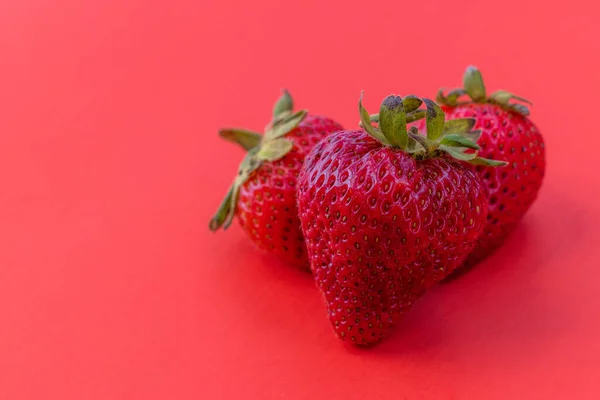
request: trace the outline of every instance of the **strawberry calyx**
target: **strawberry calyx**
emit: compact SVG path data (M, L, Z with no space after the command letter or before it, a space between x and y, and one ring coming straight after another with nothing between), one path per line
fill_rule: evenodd
M452 107L472 103L487 103L496 104L507 110L515 112L523 116L527 116L531 113L528 108L524 103L532 105L531 101L503 90L499 90L487 96L486 91L481 72L474 66L468 66L463 76L463 88L453 89L444 94L445 88L439 89L436 100L439 104L450 106ZM470 99L466 101L460 101L460 98L466 95Z
M215 231L220 228L227 229L232 223L235 213L240 187L247 181L251 174L255 171L266 161L274 161L282 158L292 150L294 142L284 137L290 132L296 128L307 115L307 110L301 110L293 113L293 100L288 91L284 90L281 96L277 101L273 109L273 120L266 126L264 135L251 131L237 128L219 130L219 136L242 147L247 153L240 165L236 176L226 195L209 224L210 230Z
M421 99L412 95L402 98L396 95L391 95L385 98L380 107L380 112L372 117L362 104L363 94L361 93L359 104L359 110L361 121L361 125L367 133L385 146L397 148L409 154L419 160L430 158L439 157L446 154L456 159L478 165L495 166L504 166L506 162L483 158L478 156L479 147L477 142L481 135L481 130L472 130L476 122L475 118L464 118L445 121L445 112L433 101L426 98ZM422 135L415 126L408 128L407 124L425 116L426 135ZM426 107L425 111L420 108L423 103ZM374 126L374 118L379 125Z

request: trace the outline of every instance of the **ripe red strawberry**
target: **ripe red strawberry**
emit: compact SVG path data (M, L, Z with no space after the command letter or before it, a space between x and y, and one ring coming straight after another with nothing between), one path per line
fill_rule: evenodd
M237 175L225 198L208 226L214 231L228 228L236 214L244 231L257 246L276 255L282 260L308 270L308 263L304 241L300 228L300 222L297 215L295 191L298 175L306 155L316 143L330 133L343 129L340 125L326 117L307 114L305 110L292 113L293 101L286 90L275 105L273 121L267 126L264 135L241 129L221 129L220 134L224 139L237 143L248 152L241 164Z
M359 101L361 120L365 130L341 131L321 141L307 157L299 179L298 206L313 275L326 303L332 325L339 338L363 345L375 343L387 334L390 328L430 286L444 278L456 268L472 250L483 228L487 211L487 199L475 174L455 158L478 164L497 165L502 163L477 157L477 153L466 154L466 148L477 150L478 146L469 138L478 134L470 131L475 121L466 119L444 122L444 113L432 100L424 99L427 106L427 136L420 135L416 129L407 130L407 122L422 115L421 100L411 95L403 99L398 96L389 96L382 103L378 128L373 127L369 116Z
M464 74L464 89L455 89L446 96L440 91L437 98L448 118L475 118L477 122L475 128L482 131L478 144L482 147L479 154L483 157L506 160L509 165L499 168L476 166L475 170L481 179L489 199L487 223L474 251L467 259L464 266L456 270L453 276L464 272L487 256L501 245L530 207L536 198L545 174L545 153L543 136L528 117L529 111L525 105L510 103L511 99L528 103L528 101L504 91L498 91L487 97L481 74L475 67L469 67ZM461 95L469 95L469 101L458 102Z

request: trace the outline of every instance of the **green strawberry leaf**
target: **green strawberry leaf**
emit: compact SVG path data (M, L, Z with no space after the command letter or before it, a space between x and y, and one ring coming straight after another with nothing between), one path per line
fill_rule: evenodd
M287 90L283 90L281 97L277 101L274 106L273 113L273 117L276 118L282 114L289 112L291 113L293 109L293 100L291 96Z
M443 111L436 103L429 99L424 98L423 100L427 106L426 117L427 138L431 141L437 141L443 133L444 124L445 120L445 115Z
M364 95L362 91L359 100L359 112L361 120L361 124L363 128L367 133L380 142L384 144L389 145L387 138L382 134L380 130L374 127L371 122L371 118L367 110L363 106L362 102Z
M379 117L379 128L388 140L391 145L396 146L402 149L405 149L407 145L408 139L406 120L406 116L402 99L400 96L390 95L382 102Z
M256 156L259 151L256 147L247 153L239 167L237 176L219 207L216 213L211 220L208 227L213 231L218 230L221 226L225 230L230 226L234 218L239 196L239 191L242 184L249 178L250 174L260 167L262 165L262 161ZM288 139L279 139L283 141Z
M474 153L466 153L462 150L460 150L456 148L444 145L440 145L438 149L444 151L454 158L463 161L470 161L476 158L478 154Z
M426 153L426 154L430 154L434 151L437 144L431 141L426 137L420 134L416 127L412 126L409 131L409 137L422 146Z
M262 139L262 135L248 130L240 129L223 129L219 131L219 135L224 139L231 142L235 143L241 146L244 150L249 150L259 145Z
M282 138L277 139L265 142L257 152L256 157L261 161L274 161L279 159L283 157L290 152L293 147L293 143L291 140Z
M443 133L444 135L451 134L464 134L468 133L472 130L476 123L476 119L472 118L457 118L459 119L454 119L446 121L444 126Z
M462 135L465 137L469 139L473 142L477 143L479 140L482 134L482 131L480 130L475 130Z
M441 104L452 106L456 106L458 103L458 99L467 93L462 89L454 89L450 91L447 95L444 95L444 88L441 88L438 92L436 97L436 101Z
M501 90L499 90L490 95L490 98L500 104L507 105L508 105L511 100L521 101L530 105L533 105L532 102L522 97L517 96L509 92Z
M459 134L450 134L445 136L444 136L440 142L440 144L452 147L462 147L477 150L481 149L476 143L465 137Z
M426 114L426 111L417 109L417 110L411 112L407 112L406 117L406 122L409 123L419 120L424 118ZM379 113L375 114L371 114L369 115L371 122L378 123L379 123L379 117L380 119ZM360 122L359 125L362 126L362 122Z
M283 137L297 127L307 115L307 110L301 110L294 113L288 114L284 114L282 118L275 119L271 128L266 132L265 137L269 140L277 139Z
M474 102L481 102L486 100L486 92L484 83L480 72L477 68L473 66L469 66L466 70L463 79L463 83L464 89Z
M499 105L506 109L509 109L518 113L524 116L528 116L530 112L527 106L520 104L511 103L511 100L514 100L526 103L526 104L533 105L530 101L524 98L514 95L508 91L499 90L490 95L490 101Z
M402 99L404 109L407 114L415 111L421 106L423 102L421 99L414 95L408 95Z
M470 161L471 164L478 165L488 166L493 167L504 166L508 164L508 163L504 161L492 160L479 157L477 157Z
M209 229L214 232L224 225L229 216L232 205L232 200L234 189L234 184L229 189L225 197L221 203L216 213L210 221L209 224Z

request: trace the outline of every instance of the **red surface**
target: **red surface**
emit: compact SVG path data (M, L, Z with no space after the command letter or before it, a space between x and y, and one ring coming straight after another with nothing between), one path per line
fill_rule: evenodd
M350 3L345 1L147 1L13 0L0 3L0 224L0 399L352 399L356 398L405 399L593 399L600 397L600 297L598 291L600 272L598 173L597 95L600 90L598 2L575 0L564 5L541 0ZM476 270L455 283L436 288L410 313L391 338L372 350L355 350L335 340L312 279L255 250L237 226L224 234L211 235L206 224L234 175L241 151L216 139L217 127L230 124L259 129L268 121L271 104L281 87L288 86L300 106L329 115L352 127L357 121L356 105L360 89L366 89L366 103L372 110L387 93L433 95L438 86L457 84L468 62L480 66L490 88L504 87L535 101L533 117L545 135L548 152L547 178L537 203L505 247Z

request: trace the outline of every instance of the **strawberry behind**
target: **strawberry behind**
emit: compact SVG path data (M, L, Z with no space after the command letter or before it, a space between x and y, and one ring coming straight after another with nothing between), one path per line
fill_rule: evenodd
M304 110L293 113L293 100L286 90L274 106L273 119L267 127L264 135L241 129L226 129L219 131L222 137L243 147L248 152L239 168L237 176L215 215L211 220L209 226L211 230L227 229L236 215L245 233L258 247L274 255L283 261L302 269L309 269L305 246L296 209L296 189L298 176L306 155L320 140L332 133L344 129L328 117L311 115Z
M537 197L545 175L545 144L541 132L529 118L529 109L523 104L529 101L504 91L498 91L488 96L480 72L473 66L466 69L464 77L464 88L451 91L446 95L440 90L437 99L448 118L475 118L477 122L475 128L481 131L481 137L478 143L481 147L480 155L487 158L497 158L508 161L506 166L497 168L479 166L473 167L481 180L489 199L486 225L476 247L462 266L451 277L455 277L467 271L500 247L529 209ZM461 101L459 97L467 95L469 100Z

